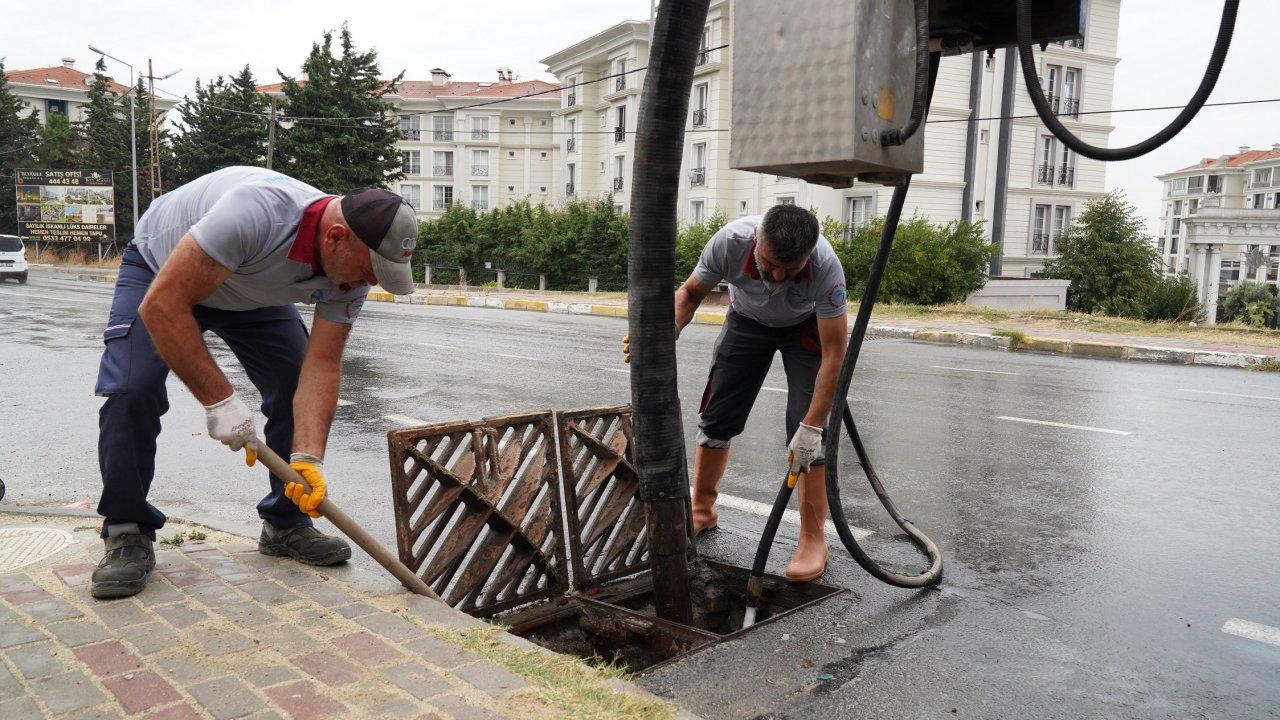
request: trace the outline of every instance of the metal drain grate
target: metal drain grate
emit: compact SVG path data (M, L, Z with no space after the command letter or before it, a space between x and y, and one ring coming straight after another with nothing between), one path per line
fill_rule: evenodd
M72 535L62 530L51 528L0 528L0 573L10 572L34 563L53 555L74 542Z

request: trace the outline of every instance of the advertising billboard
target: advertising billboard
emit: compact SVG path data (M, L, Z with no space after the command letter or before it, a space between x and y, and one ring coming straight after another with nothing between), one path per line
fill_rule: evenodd
M51 243L82 242L113 243L115 239L114 198L111 170L79 170L17 169L16 175L17 210L19 235L26 239Z

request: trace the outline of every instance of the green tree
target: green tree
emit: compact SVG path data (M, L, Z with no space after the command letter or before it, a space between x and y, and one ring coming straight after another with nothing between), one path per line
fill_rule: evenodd
M44 125L40 128L35 155L34 166L49 169L72 169L84 167L80 159L85 150L85 140L79 126L71 123L65 114L53 113L47 117Z
M1146 319L1154 321L1191 322L1200 320L1204 312L1199 302L1196 284L1187 274L1178 274L1173 276L1159 278L1150 293L1144 315Z
M676 247L676 267L675 278L677 285L682 284L689 276L698 263L702 251L713 235L729 223L729 217L722 211L718 210L709 217L705 218L703 222L690 224L680 229L678 233Z
M1089 203L1067 232L1057 242L1059 256L1050 260L1038 276L1070 280L1067 297L1067 308L1084 312L1100 312L1142 318L1159 281L1159 253L1142 231L1143 223L1135 207L1125 201L1121 194L1114 192Z
M4 68L4 60L0 57L0 182L4 183L0 190L0 233L17 234L16 194L13 190L13 179L17 168L31 167L34 163L39 139L39 121L33 112L28 115L24 102L11 92Z
M268 131L267 121L263 116L268 110L268 99L257 91L255 80L247 64L239 74L227 80L220 74L213 82L203 85L197 79L193 97L185 96L177 108L178 118L176 125L180 133L171 140L177 166L174 182L166 181L167 185L176 186L221 168L236 165L264 166Z
M84 152L78 159L87 168L107 170L113 172L115 217L117 237L126 239L131 236L133 226L132 199L133 178L137 170L133 166L131 155L128 97L122 97L110 87L104 59L99 57L83 110L84 118L79 124L84 138ZM139 126L145 129L145 117ZM139 158L145 157L140 146Z
M968 294L981 288L987 280L986 270L997 248L986 238L982 222L953 222L946 225L936 225L923 218L916 217L899 224L877 299L886 302L933 305L962 301ZM829 220L823 223L824 233L832 243L843 266L850 297L860 297L877 250L883 227L883 219L878 219L851 230L844 224Z
M394 92L404 73L387 82L379 79L376 51L356 51L348 26L344 25L340 34L341 53L335 57L332 46L333 32L324 32L322 41L314 45L302 68L305 80L300 81L281 72L286 113L300 119L291 129L278 133L276 168L327 192L342 193L359 186L385 187L388 182L402 177L400 153L395 145L399 138L398 118L388 97Z

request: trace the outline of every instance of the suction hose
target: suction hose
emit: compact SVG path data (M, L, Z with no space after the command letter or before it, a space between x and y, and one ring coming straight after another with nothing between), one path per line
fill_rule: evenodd
M867 280L840 373L825 431L824 444L828 501L832 522L843 544L861 567L874 577L888 584L905 588L922 588L936 585L942 577L942 557L937 545L898 511L885 490L870 460L847 405L847 396L861 348L865 339L872 311L889 257L909 187L910 176L894 192L885 219L880 241ZM860 547L845 518L839 490L838 461L840 427L842 420L853 444L858 460L874 492L891 517L931 561L928 569L918 575L903 575L883 568ZM763 576L772 545L795 484L791 469L779 490L757 549L746 591L747 606L743 627L753 625L763 593ZM940 60L940 53L931 53L929 59L927 96L931 99Z

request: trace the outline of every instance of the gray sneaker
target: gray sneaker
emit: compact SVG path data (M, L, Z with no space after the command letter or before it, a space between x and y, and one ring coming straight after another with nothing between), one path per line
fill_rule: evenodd
M343 538L326 536L313 526L307 525L290 528L278 528L264 520L258 546L260 553L271 556L286 556L307 564L319 566L331 566L347 561L351 556L350 546Z
M101 599L128 597L141 592L145 587L148 573L156 566L152 540L143 534L135 532L117 532L104 540L106 552L92 575L91 593L93 597Z

